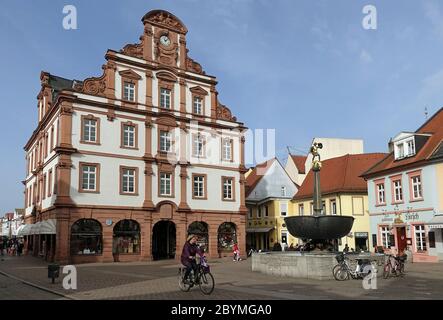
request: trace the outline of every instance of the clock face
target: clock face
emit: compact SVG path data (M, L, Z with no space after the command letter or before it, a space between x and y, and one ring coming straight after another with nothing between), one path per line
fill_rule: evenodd
M164 35L160 37L160 40L161 44L166 45L164 46L169 46L171 42L169 38L165 35Z

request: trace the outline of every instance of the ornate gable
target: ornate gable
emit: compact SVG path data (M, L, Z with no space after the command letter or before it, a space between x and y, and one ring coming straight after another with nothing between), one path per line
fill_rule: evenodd
M162 10L154 10L147 13L142 19L142 23L150 23L154 25L168 29L185 35L188 31L184 24L177 17L170 13L166 11Z

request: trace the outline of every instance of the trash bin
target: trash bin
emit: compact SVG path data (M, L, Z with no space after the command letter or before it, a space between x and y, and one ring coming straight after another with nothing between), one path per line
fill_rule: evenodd
M55 278L57 278L59 277L60 265L58 264L49 264L48 267L48 278L52 279L52 283L56 282L55 281Z

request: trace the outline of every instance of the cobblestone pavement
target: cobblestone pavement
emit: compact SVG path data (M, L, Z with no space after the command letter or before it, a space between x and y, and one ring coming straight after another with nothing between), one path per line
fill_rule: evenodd
M52 293L38 289L23 283L21 281L9 278L1 274L0 275L0 300L56 300L61 299L61 297Z
M340 282L334 280L322 281L274 277L251 271L251 260L236 262L226 259L210 260L211 270L216 280L216 287L212 295L204 296L197 287L186 293L179 291L177 281L178 261L163 261L140 263L117 263L77 265L78 290L64 290L62 286L62 273L54 285L47 277L47 264L39 258L26 257L4 257L3 262L0 258L0 273L26 281L35 285L61 294L70 299L180 299L184 300L215 299L237 300L286 299L437 299L443 299L443 264L406 264L407 273L403 278L377 279L378 290L364 290L361 281L355 280ZM25 292L25 295L16 295L13 282L10 277L0 276L0 286L11 299L34 297L38 299L44 293L36 293L39 289L26 286L17 286L16 290ZM8 282L11 287L11 294L9 294Z

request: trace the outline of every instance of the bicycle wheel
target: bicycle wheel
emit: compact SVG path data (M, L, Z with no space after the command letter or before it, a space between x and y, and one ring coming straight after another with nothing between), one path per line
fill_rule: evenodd
M334 278L338 281L344 281L349 279L349 274L347 269L343 266L339 264L340 265L336 265L333 269L333 274Z
M179 286L180 290L184 292L188 292L190 290L191 286L191 284L189 283L184 283L184 281L185 269L181 269L183 268L179 269L178 278Z
M199 285L200 289L204 294L209 295L213 292L215 286L215 282L214 278L210 272L207 273L201 272L199 278Z
M385 279L389 278L389 277L391 273L391 265L389 261L384 265L383 274L383 278Z

